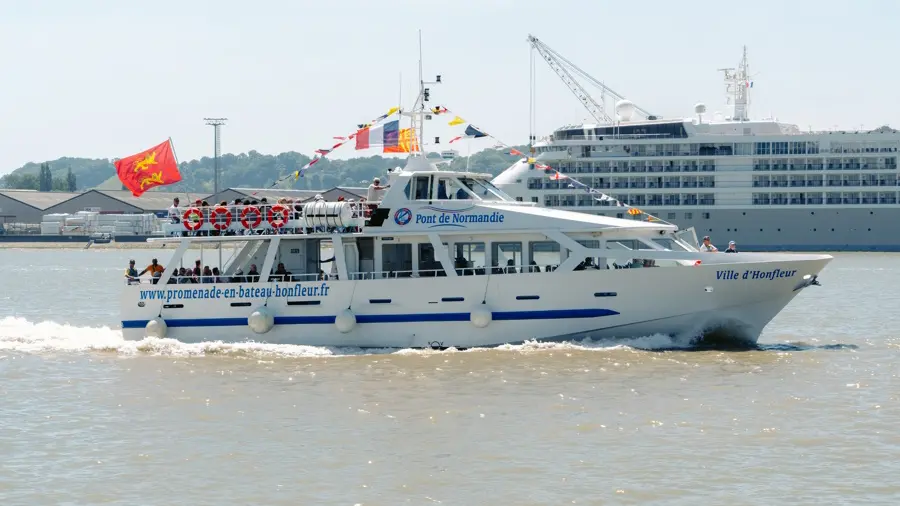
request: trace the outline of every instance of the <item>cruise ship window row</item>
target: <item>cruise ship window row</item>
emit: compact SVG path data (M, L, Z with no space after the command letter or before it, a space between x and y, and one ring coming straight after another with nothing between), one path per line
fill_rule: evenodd
M666 161L612 161L590 162L584 161L562 162L553 166L562 174L629 173L674 173L697 172L714 172L718 169L715 161L679 160L670 160ZM886 157L885 158L811 159L807 158L787 159L754 159L749 167L754 171L812 171L835 170L897 170L897 157Z
M692 206L705 205L712 206L717 204L717 197L711 193L703 193L701 194L644 194L622 195L611 195L618 201L634 206ZM551 207L607 207L616 205L608 201L599 201L591 195L544 195L544 206Z
M801 193L795 192L793 193L753 193L752 205L877 205L885 205L898 204L897 192L831 192Z
M575 146L554 145L539 147L535 150L539 153L552 152L566 152L571 155L575 155L577 151L585 157L608 156L618 154L628 156L702 156L797 155L829 153L896 153L898 149L897 141L864 141L830 142L825 146L819 141L762 142L712 143L677 143L665 142L633 144L627 143L605 143L601 145ZM583 130L555 137L554 141L590 141L636 139L649 139L653 140L677 138L676 136L666 136L647 134L637 134L610 136L585 135Z
M718 184L713 176L621 177L578 177L578 182L598 190L637 189L683 189L724 187L722 188L803 187L833 187L837 186L848 187L858 186L865 187L873 186L884 187L900 186L900 178L895 174L830 174L826 175L776 175L770 176L754 175L751 182L730 181ZM565 180L548 180L540 178L529 178L526 183L528 190L564 190L583 191L573 183Z
M677 161L672 160L665 162L648 161L644 162L622 161L586 162L563 162L553 166L560 172L568 174L589 173L631 173L694 172L713 172L717 169L714 161Z
M842 159L838 158L818 159L779 159L765 160L753 159L753 171L809 171L832 170L897 170L897 157L887 157L885 158L850 158Z
M863 192L813 192L752 193L752 205L783 205L796 204L800 205L829 204L896 204L898 200L897 191ZM627 195L617 194L611 195L614 199L632 206L744 206L748 204L747 196L725 194L699 193L697 194L633 194ZM543 195L544 205L548 207L615 207L616 203L608 201L599 201L591 195L578 194L562 195Z
M900 185L900 178L895 174L851 174L833 175L829 174L824 176L788 176L784 175L774 176L753 176L752 187L850 187L859 186L866 187L871 186L890 187ZM740 187L736 184L729 184L729 187Z

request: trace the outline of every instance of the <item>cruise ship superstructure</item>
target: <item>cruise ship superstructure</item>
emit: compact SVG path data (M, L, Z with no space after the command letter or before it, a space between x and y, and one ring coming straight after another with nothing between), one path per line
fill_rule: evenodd
M570 70L587 75L532 36L528 39L598 121L594 124L569 125L534 143L535 163L519 162L497 177L493 183L516 198L545 206L614 217L629 217L625 210L539 167L546 164L568 177L684 229L693 227L698 236L709 235L721 249L733 239L741 250L779 250L812 251L861 250L900 251L900 207L898 203L897 149L900 144L900 131L885 127L867 131L809 131L772 119L753 120L749 114L749 94L753 87L746 50L737 69L724 69L729 117L709 118L704 104L695 104L692 118L663 119L646 111L599 83L603 93L616 99L615 119L606 116L602 102L596 101L573 79Z

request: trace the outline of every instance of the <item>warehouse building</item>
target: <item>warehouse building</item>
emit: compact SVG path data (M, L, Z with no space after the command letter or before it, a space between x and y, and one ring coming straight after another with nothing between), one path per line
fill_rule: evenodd
M77 194L66 200L45 209L43 214L74 213L81 211L96 211L104 213L121 213L125 214L142 213L153 213L164 217L174 198L178 197L183 205L191 199L188 194L182 193L155 191L149 191L135 198L129 190L101 190L93 189L80 194Z
M79 195L79 193L61 192L41 192L33 190L0 190L0 224L39 224L46 209L71 198Z

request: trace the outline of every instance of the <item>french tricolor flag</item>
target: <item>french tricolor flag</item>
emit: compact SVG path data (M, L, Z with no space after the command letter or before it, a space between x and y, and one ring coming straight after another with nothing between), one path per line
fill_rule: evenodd
M398 138L399 121L394 120L381 125L363 128L357 131L356 136L356 150L367 149L374 146L392 145L397 146Z

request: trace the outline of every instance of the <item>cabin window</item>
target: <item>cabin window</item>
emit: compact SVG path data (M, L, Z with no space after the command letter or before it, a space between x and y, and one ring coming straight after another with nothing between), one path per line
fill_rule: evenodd
M375 242L374 238L368 237L361 237L356 239L356 243L358 250L358 263L359 271L367 274L375 272Z
M513 199L497 188L490 182L478 179L465 177L460 179L460 182L481 200L490 201L511 201Z
M309 260L315 261L315 267L311 270L307 270L307 272L317 273L319 278L326 276L331 279L337 279L338 273L335 258L333 244L331 240L326 240L316 241L307 241L308 246L308 267L312 264Z
M492 274L513 273L519 272L523 263L522 258L522 242L499 242L497 243L492 243Z
M382 247L382 271L389 277L410 277L412 273L412 244L384 244Z
M481 242L470 242L468 243L454 243L454 266L459 275L485 274L485 243Z
M544 272L550 272L556 269L562 261L561 248L558 243L551 241L542 241L540 242L531 242L529 245L529 265L533 266L536 265Z
M583 258L580 267L576 267L579 271L583 268L591 268L604 267L607 262L607 259L601 257L592 256ZM600 240L577 240L577 242L586 248L591 249L600 249Z
M447 178L438 178L437 182L437 186L435 190L436 200L449 200L452 193L452 181Z
M610 241L614 244L622 245L625 249L634 250L641 249L641 243L635 240L619 240L615 241Z
M429 243L422 243L418 245L418 272L420 277L426 277L445 276L446 274L441 263L436 257L433 245Z
M664 248L673 251L689 251L678 243L672 239L668 238L654 238L653 241Z
M312 250L307 243L312 243L318 249L319 241L315 240L311 241L307 240L284 240L280 243L279 250L273 270L277 268L277 263L283 263L287 271L291 273L291 278L298 281L307 280L315 280L319 271L318 257L314 258L316 262L310 268L309 255Z
M418 176L413 179L415 195L415 200L430 200L431 186L431 176Z

